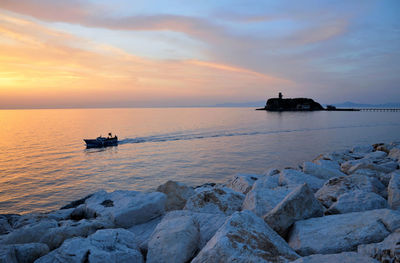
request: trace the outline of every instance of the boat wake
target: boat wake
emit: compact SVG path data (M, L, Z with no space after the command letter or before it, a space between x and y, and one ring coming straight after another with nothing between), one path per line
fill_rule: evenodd
M326 130L338 129L370 127L385 126L400 126L397 124L379 125L373 124L375 125L365 125L343 126L327 127L315 128L293 129L289 130L259 131L220 131L197 133L177 133L163 134L151 136L131 138L127 138L123 139L118 142L120 144L147 143L154 142L166 142L179 141L192 140L205 139L226 137L243 136L248 136L263 135L283 133L302 132Z

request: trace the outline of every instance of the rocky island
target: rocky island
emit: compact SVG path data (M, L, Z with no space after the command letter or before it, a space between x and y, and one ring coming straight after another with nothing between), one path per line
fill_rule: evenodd
M199 262L354 262L400 262L400 143L379 143L321 155L309 162L305 162L296 168L270 169L263 174L237 174L224 184L206 184L195 188L170 180L153 191L145 192L117 190L113 192L99 191L65 206L59 210L41 214L0 214L0 262L172 262L176 263Z
M356 109L337 109L335 106L329 105L325 108L319 103L309 98L288 98L284 99L282 94L283 93L279 92L278 98L272 98L268 99L266 104L264 108L260 108L256 110L276 111L280 112L285 111L325 111L323 110L330 111L359 111Z

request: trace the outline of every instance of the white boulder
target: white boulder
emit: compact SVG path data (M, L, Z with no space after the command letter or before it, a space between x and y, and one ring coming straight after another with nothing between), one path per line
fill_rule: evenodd
M219 214L204 213L194 212L187 210L181 210L177 211L173 211L166 214L164 218L168 219L180 217L185 216L190 216L195 220L199 227L200 236L198 246L199 249L202 249L209 240L213 237L216 232L222 225L226 221L227 217L223 214L217 213Z
M299 220L315 217L323 216L324 210L323 206L315 198L313 193L306 184L297 187L290 193L273 209L264 216L264 221L275 231L282 236L286 235L287 231L291 225L295 222Z
M326 180L335 177L345 176L345 174L340 171L340 167L337 163L336 167L335 165L331 163L327 164L327 161L323 162L320 161L321 164L317 164L312 162L304 162L303 165L303 169L302 169L304 173L309 174L321 179Z
M364 211L377 209L388 208L388 202L381 196L375 193L371 192L367 192L356 190L340 195L336 202L327 210L326 214L342 214L347 213Z
M240 210L244 199L244 195L233 190L229 188L223 187L218 187L216 188L212 188L208 190L201 191L196 194L192 196L188 199L184 208L185 209L196 212L211 213L222 213L226 215L229 215L236 211Z
M312 255L300 258L292 262L293 263L340 263L378 263L380 262L368 256L364 255L354 252L341 252L343 253L333 254L325 254L327 255L320 254Z
M400 147L395 147L391 149L388 155L390 158L400 161Z
M199 226L193 217L189 216L182 216L178 217L164 217L162 221L157 226L150 238L148 244L147 263L184 263L189 261L194 255L198 248L199 237Z
M296 186L279 186L279 175L274 176L267 176L263 177L256 181L251 190L247 194L243 203L242 210L249 210L253 212L260 217L263 216L271 210L289 194Z
M351 149L351 152L354 153L366 154L372 152L373 152L374 148L372 145L358 145L360 146L356 146Z
M386 189L384 186L377 178L365 176L358 174L348 176L333 178L326 182L315 194L316 198L326 207L329 208L342 194L350 192L356 190L360 190L366 192L373 192L379 194Z
M391 178L388 187L388 200L389 206L393 209L398 210L400 207L400 172L394 172L391 174Z
M143 263L143 257L134 241L134 235L130 232L124 229L105 229L103 230L99 230L95 233L87 238L83 238L77 237L66 240L59 248L40 258L34 262L39 263L66 262L88 262L92 263L109 262L121 263L124 262L132 262Z
M157 188L157 191L166 194L167 198L165 207L166 211L183 209L186 203L187 199L191 196L195 194L194 188L190 187L189 187L182 183L173 181L167 181L165 184L161 185Z
M303 173L303 172L292 169L285 169L281 171L279 178L279 183L282 187L286 185L292 187L297 187L298 185L302 185L303 183L307 183L307 184L312 191L315 192L323 186L326 180L315 177L315 176Z
M84 201L88 209L94 211L96 215L109 218L114 222L117 227L129 228L131 226L149 221L163 214L165 210L166 199L166 195L160 192L145 193L133 191L126 191L119 190L109 193L105 191L100 191L95 193L89 198Z
M372 257L380 262L400 262L400 228L397 231L391 234L382 241L383 242L361 245L359 245L357 251L361 254Z
M227 187L228 187L236 191L241 193L246 194L250 191L255 181L256 181L261 177L260 175L250 174L238 174L233 176L233 177L228 183Z
M290 233L288 241L289 245L298 253L303 256L307 256L313 254L330 254L348 251L352 251L356 249L358 245L382 241L387 236L396 229L400 227L400 212L387 209L378 209L363 212L359 212L327 216L298 221L294 225Z
M8 245L0 246L0 262L11 263L30 263L35 261L36 259L41 257L48 253L49 253L49 249L47 245L40 243L27 243L25 244L20 244Z
M144 251L147 251L149 238L157 226L161 221L163 217L159 217L152 220L142 224L135 225L128 229L126 229L133 233L135 238L135 242L139 245L140 249Z
M57 221L53 220L43 220L36 223L32 224L21 227L6 235L2 236L0 243L3 244L14 244L35 243L41 243L42 237L47 234L50 229L59 227Z
M212 238L193 260L192 263L207 262L285 262L297 259L298 255L294 252L280 236L276 233L260 218L250 211L235 212L221 227Z
M47 244L51 251L52 250L58 247L67 239L75 237L86 237L94 233L99 229L110 228L114 227L114 225L107 221L101 220L86 220L84 219L79 221L73 221L69 220L60 222L61 225L58 227L51 228L45 233L40 237L40 242Z

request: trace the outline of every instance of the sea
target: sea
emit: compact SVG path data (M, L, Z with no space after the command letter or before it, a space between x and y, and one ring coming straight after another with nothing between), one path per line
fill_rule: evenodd
M350 149L354 146L385 142L400 141L400 112L275 112L257 111L253 108L116 108L112 109L48 109L26 110L0 110L0 214L39 212L55 210L70 202L102 189L109 191L122 190L152 191L168 180L179 181L191 186L197 186L208 182L225 183L237 173L262 174L271 168L297 167L305 161L309 161L323 153ZM106 136L110 131L119 137L119 146L97 149L86 149L83 138L95 138L100 135Z

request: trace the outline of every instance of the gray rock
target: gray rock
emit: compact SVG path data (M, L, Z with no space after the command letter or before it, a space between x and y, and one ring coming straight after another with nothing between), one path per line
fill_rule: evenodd
M367 192L356 190L340 195L337 201L327 210L326 214L342 214L347 213L364 211L378 209L387 208L388 204L386 200L378 194L371 192Z
M229 215L236 211L240 210L244 199L244 195L233 190L229 188L223 187L217 187L209 190L205 190L198 193L190 197L187 201L184 209L196 212L211 213L222 213L226 215Z
M98 220L82 220L77 222L69 220L68 221L64 221L60 227L51 228L45 233L40 237L40 242L47 244L51 251L52 250L58 247L67 239L75 237L86 237L94 233L99 229L110 228L114 227L114 225L108 221Z
M345 176L345 174L340 171L340 167L337 163L337 167L335 166L331 163L327 164L326 162L327 161L323 162L319 161L320 165L312 162L304 162L303 165L303 172L307 174L309 174L321 179L326 180L335 177Z
M118 190L108 194L106 191L100 191L95 193L89 198L84 201L88 209L94 211L96 215L109 218L118 227L129 228L136 224L144 223L162 215L165 211L166 195L160 192L144 193L133 191L124 191Z
M66 220L70 219L70 216L74 209L75 208L71 208L69 209L65 209L53 211L45 214L47 218L56 220L57 221Z
M82 238L78 237L66 240L61 247L38 259L35 263L71 262L89 262L93 263L108 262L134 262L143 263L143 257L134 241L134 235L130 232L124 229L106 229L104 230L99 230L94 234L86 238Z
M53 220L43 220L36 223L30 225L26 225L22 227L17 229L10 233L2 237L0 243L5 244L13 244L36 243L41 243L42 238L50 229L58 227L57 221Z
M13 229L9 223L8 218L4 215L0 215L0 235L2 235L10 233Z
M201 250L205 245L214 235L226 220L228 217L223 214L218 214L204 213L194 212L187 210L181 210L179 211L172 211L165 215L165 218L175 218L185 216L189 216L193 218L199 226L200 236L198 247Z
M183 216L179 217L164 217L162 221L157 226L150 238L148 244L147 263L181 263L188 262L194 255L198 248L199 236L199 226L193 217L189 216Z
M296 222L293 227L288 240L289 245L298 253L303 256L307 256L313 254L330 254L348 251L354 251L358 245L382 241L387 236L396 229L400 227L400 212L387 209L379 209L362 212L359 212L335 215L309 219Z
M275 168L272 168L268 169L265 173L264 171L263 176L272 176L276 175L280 173L280 170L279 170Z
M328 255L318 254L300 258L292 262L295 263L339 263L337 262L344 263L378 263L380 262L372 258L355 252L341 252L343 253L335 254L326 254Z
M167 181L165 184L161 185L157 188L157 191L164 193L167 197L166 204L165 209L166 207L166 211L177 210L183 209L185 205L188 198L195 194L194 188L186 186L185 184L173 181Z
M395 147L391 149L388 155L390 158L400 161L400 147Z
M152 220L142 224L135 225L128 229L126 230L128 230L134 234L135 239L135 243L137 243L142 251L147 251L148 247L148 242L151 235L155 229L157 225L161 222L162 218L163 217L159 217Z
M313 217L318 217L323 215L324 209L322 205L315 198L313 193L305 183L295 189L282 200L277 206L264 216L265 222L275 231L282 236L286 235L287 231L292 224L296 221Z
M364 159L370 159L372 161L377 161L382 160L388 156L389 155L385 152L381 151L377 151L369 153L364 156Z
M34 262L38 258L45 255L45 254L49 253L49 249L46 244L38 243L28 243L26 244L20 244L8 245L0 246L0 262L14 263L29 263Z
M253 212L259 216L263 216L271 210L287 196L296 186L279 186L279 180L278 182L279 175L275 176L267 176L263 177L256 181L251 190L247 194L243 203L242 210L249 210Z
M378 194L385 190L384 186L378 179L371 177L356 174L348 176L333 178L326 182L321 189L318 190L315 195L318 200L321 201L324 206L329 208L334 202L336 202L340 195L356 190L360 190L366 192L373 192Z
M391 208L396 210L400 208L400 172L394 172L391 174L391 178L388 187L388 201L389 205Z
M227 187L228 187L236 191L241 193L246 194L250 191L255 181L256 181L261 177L260 175L250 174L238 174L233 176L233 177L228 183Z
M392 172L398 168L398 164L395 162L388 159L377 161L370 159L362 158L364 159L350 161L343 163L341 166L342 171L347 174L352 174L356 172L357 170L362 169L367 169L374 170L385 173L389 173Z
M291 169L285 169L280 173L279 180L279 184L282 186L297 187L298 185L302 185L303 183L307 183L307 184L312 191L315 192L323 186L326 180L318 178L312 175L306 174L300 171L295 170Z
M363 245L359 245L357 251L361 254L371 257L382 262L400 262L400 229L391 234L382 241L383 242Z
M359 145L361 146L356 146L351 149L351 152L354 153L359 153L364 154L371 153L374 149L375 148L371 145Z
M260 218L250 211L235 212L221 227L213 237L192 261L192 263L207 262L286 262L297 259L298 255L293 251L281 237L277 234Z

